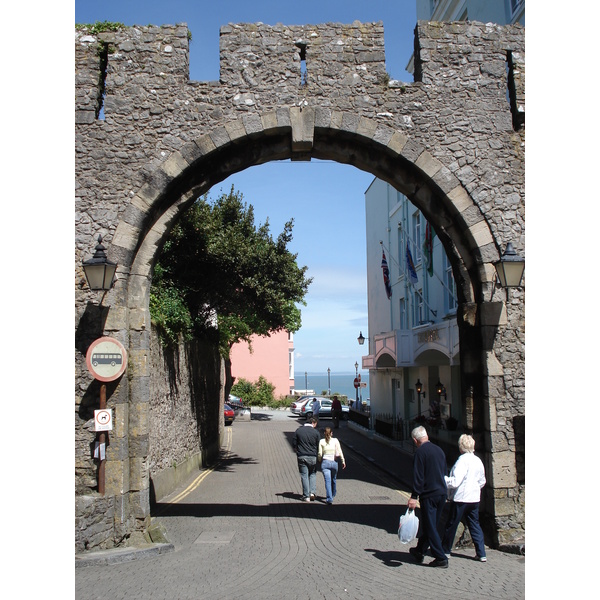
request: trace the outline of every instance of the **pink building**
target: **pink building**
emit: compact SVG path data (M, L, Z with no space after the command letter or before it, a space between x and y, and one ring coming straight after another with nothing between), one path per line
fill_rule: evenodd
M252 336L252 353L250 353L248 342L241 342L233 346L230 353L232 376L236 379L243 378L253 383L257 381L261 375L269 382L275 386L274 394L276 398L280 396L287 396L294 387L294 357L293 334L286 331L279 331L268 337Z

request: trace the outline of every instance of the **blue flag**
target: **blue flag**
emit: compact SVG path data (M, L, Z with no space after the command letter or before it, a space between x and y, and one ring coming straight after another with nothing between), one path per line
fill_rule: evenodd
M392 294L391 283L390 284L389 271L387 261L385 255L385 253L382 249L382 258L381 267L383 272L383 276L384 284L386 292L388 299L390 299Z
M406 258L408 275L410 282L414 284L418 283L418 278L410 250L409 244L407 241L406 252Z

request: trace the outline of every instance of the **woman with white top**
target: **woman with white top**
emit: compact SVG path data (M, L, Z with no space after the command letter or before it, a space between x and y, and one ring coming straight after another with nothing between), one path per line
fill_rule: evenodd
M483 462L474 454L475 442L472 436L464 434L459 437L458 445L461 455L452 468L449 476L445 476L446 482L451 500L451 511L442 541L443 552L448 556L451 550L458 525L464 516L476 550L476 560L483 562L487 561L484 543L484 537L479 521L479 506L481 490L486 482Z
M319 441L318 456L318 460L321 464L321 469L323 473L326 491L326 502L330 507L333 503L333 499L336 495L336 483L338 468L337 458L341 459L343 469L345 469L346 465L343 453L338 439L333 437L331 427L326 427L324 431L324 437Z

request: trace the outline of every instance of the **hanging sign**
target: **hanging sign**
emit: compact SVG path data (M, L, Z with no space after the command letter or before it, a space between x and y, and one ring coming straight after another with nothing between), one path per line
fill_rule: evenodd
M125 349L119 341L110 337L103 337L94 341L90 346L86 355L86 363L88 369L94 378L102 382L110 382L119 378L125 371L127 364L127 354Z

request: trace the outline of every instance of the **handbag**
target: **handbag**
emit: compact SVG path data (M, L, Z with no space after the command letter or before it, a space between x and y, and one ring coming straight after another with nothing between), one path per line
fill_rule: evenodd
M414 511L415 510L407 509L406 513L400 517L399 523L398 534L399 539L402 544L408 544L414 540L418 532L419 520Z

